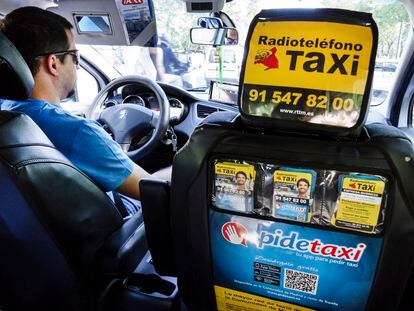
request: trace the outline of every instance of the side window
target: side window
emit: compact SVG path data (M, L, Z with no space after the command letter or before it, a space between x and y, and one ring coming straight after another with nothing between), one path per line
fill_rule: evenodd
M78 101L86 104L86 103L90 104L95 97L99 91L98 84L95 78L91 74L81 67L77 72L77 85Z

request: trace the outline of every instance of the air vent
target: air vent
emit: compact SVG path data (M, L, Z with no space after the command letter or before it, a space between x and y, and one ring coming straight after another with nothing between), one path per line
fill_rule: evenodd
M219 111L223 111L223 110L216 108L203 105L197 105L197 114L198 118L204 118L215 112Z
M191 7L193 11L211 11L213 10L213 6L212 2L201 2L197 3L191 3Z

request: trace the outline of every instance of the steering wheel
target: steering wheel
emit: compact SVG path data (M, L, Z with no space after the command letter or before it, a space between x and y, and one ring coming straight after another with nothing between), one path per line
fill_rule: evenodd
M154 81L146 77L135 75L121 77L113 80L100 91L94 99L87 114L87 118L94 120L106 125L113 134L113 138L133 161L135 161L149 154L159 143L164 137L169 125L170 117L169 101L162 88ZM151 90L157 98L160 107L160 111L159 115L147 108L136 104L120 104L109 107L102 110L102 105L108 94L121 87L132 83L137 83L145 86ZM148 135L151 130L154 130L149 140L141 147L135 150L129 150L133 138L142 138Z

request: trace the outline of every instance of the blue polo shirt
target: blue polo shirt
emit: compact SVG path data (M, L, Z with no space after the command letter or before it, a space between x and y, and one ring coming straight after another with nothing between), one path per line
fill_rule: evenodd
M73 164L87 175L93 180L105 191L110 191L115 189L125 181L128 176L132 173L134 164L126 155L120 147L102 127L97 122L72 115L60 107L40 100L30 99L23 101L0 100L0 109L4 110L20 112L29 116L41 128L58 150L66 156Z

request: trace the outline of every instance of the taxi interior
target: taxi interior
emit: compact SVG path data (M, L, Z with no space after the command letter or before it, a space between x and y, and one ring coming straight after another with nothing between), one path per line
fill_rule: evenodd
M414 41L413 32L414 1L400 1L410 19L407 40L385 98L386 108L368 107L372 93L377 42L373 42L358 113L351 126L327 117L304 123L291 117L284 120L265 103L260 109L252 105L267 95L251 87L254 78L249 77L247 59L253 57L256 64L263 65L263 53L251 56L254 28L243 34L225 12L227 5L237 5L241 0L181 0L182 10L193 14L191 34L185 34L195 43L217 48L245 43L239 85L223 84L224 63L220 63L219 81L203 88L189 84L195 76L186 75L184 62L176 60L172 70L154 71L153 65L135 74L115 70L114 77L94 57L105 57L105 46L146 46L138 57L156 66L166 58L168 51L156 45L156 13L145 19L144 31L126 19L122 6L144 5L154 11L152 1L102 0L35 0L31 1L5 0L0 3L0 18L16 8L27 5L37 6L63 15L74 24L75 41L79 45L99 45L102 49L82 47L81 68L92 77L96 91L86 106L81 95L85 82L79 83L75 94L61 103L63 107L75 114L99 121L131 158L150 172L173 164L172 181L146 180L141 182L143 218L123 219L105 193L57 151L38 127L27 116L0 110L0 310L373 310L408 310L413 307L414 229L413 165ZM27 67L6 37L0 36L0 98L23 99L30 96L33 80ZM376 29L369 15L339 10L285 9L280 11L264 10L254 19L255 25L264 22L331 21L371 28L374 38ZM342 224L336 205L342 203L340 195L334 198L339 183L352 177L368 188L382 184L382 192L375 192L376 201L369 206L379 213L359 212L368 219L369 225L342 213ZM307 183L312 197L306 204L323 206L333 214L328 216L323 211L303 214L306 220L299 220L299 214L275 209L278 192L300 191L289 181L278 189L276 179L287 172L299 183L299 177L310 176ZM325 270L322 262L318 272L309 264L290 270L281 263L292 255L302 257L307 239L298 240L296 252L286 251L294 237L306 235L322 248L324 239L331 241L330 259L336 259L332 245L341 245L340 257L350 260L334 262ZM220 193L233 174L241 173L251 182L244 201L246 209L235 208ZM263 252L270 244L282 251L265 260ZM302 280L289 290L286 281L290 272ZM348 196L348 211L362 205L353 194ZM284 94L274 93L269 103L281 102ZM82 19L92 22L97 29L83 29ZM359 193L364 203L374 199ZM341 71L341 61L337 59L336 70ZM282 281L286 291L279 290ZM308 280L318 274L317 281Z

